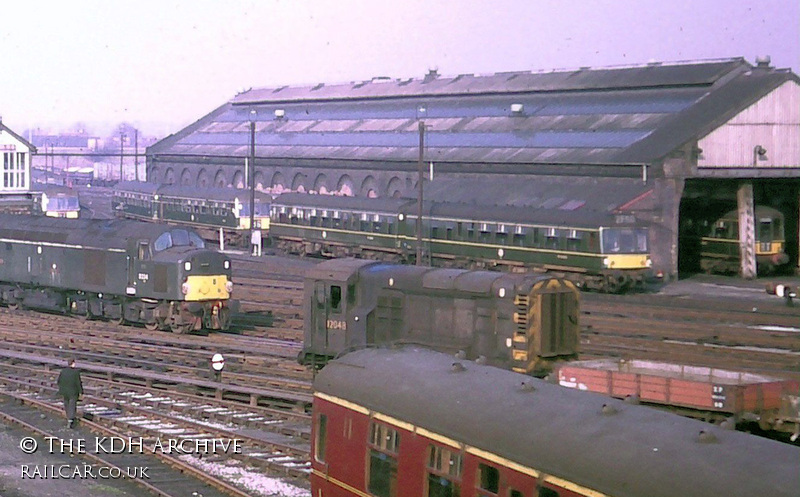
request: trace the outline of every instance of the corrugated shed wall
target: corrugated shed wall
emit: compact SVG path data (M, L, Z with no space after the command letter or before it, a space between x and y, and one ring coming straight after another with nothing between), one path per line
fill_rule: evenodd
M698 144L703 153L698 159L698 168L731 167L752 167L754 160L754 148L759 145L766 149L765 160L757 160L756 168L769 168L800 167L800 85L792 81L787 81L705 137L699 140Z

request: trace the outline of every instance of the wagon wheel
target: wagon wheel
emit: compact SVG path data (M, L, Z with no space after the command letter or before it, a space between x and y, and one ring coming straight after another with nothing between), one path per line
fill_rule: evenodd
M158 330L160 326L158 322L156 321L152 321L154 322L148 322L144 323L145 328L150 331L154 331Z
M8 303L8 308L13 311L14 310L18 310L20 307L20 303L18 302L14 302L12 303Z

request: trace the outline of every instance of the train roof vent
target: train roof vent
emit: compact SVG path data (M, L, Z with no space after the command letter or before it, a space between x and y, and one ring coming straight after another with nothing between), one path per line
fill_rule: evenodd
M617 408L612 405L608 404L603 404L601 411L603 415L613 415L617 413L618 412Z
M531 383L527 381L522 381L519 387L519 391L523 393L527 393L535 391L535 388L532 383Z
M487 359L485 356L481 355L475 360L476 364L482 365L486 365L487 363Z
M698 436L697 441L700 443L715 443L719 441L715 434L710 431L704 430L700 430Z
M640 400L638 395L632 394L634 395L628 395L624 398L624 402L631 404L636 405L640 404Z
M466 353L464 350L460 350L453 356L457 359L462 360L466 359Z
M453 362L451 366L451 372L456 373L462 372L466 371L466 369L462 363L460 362Z

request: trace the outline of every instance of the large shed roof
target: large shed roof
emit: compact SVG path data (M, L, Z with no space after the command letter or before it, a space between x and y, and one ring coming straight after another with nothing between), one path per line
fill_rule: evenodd
M600 69L583 68L569 71L500 73L486 76L466 75L393 80L382 78L345 84L254 89L240 94L190 126L148 148L149 155L200 156L248 156L251 114L255 116L256 154L260 157L289 159L388 161L414 162L418 154L418 121L426 124L426 160L453 163L524 164L642 164L657 161L685 143L709 131L787 80L799 81L793 73L760 65L755 67L740 58L722 60Z

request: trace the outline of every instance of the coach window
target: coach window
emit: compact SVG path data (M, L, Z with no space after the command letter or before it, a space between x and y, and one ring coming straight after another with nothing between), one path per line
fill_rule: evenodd
M370 427L370 438L369 443L370 447L368 473L368 485L367 490L376 497L397 497L397 454L399 450L399 433L394 429L384 425L372 423Z
M431 445L429 448L429 456L428 467L429 471L427 481L427 497L460 497L460 484L463 468L463 458L461 454L453 449Z
M559 242L560 230L553 228L547 228L545 246L547 248L554 249L558 249Z
M598 236L596 232L590 232L588 238L588 251L595 253L599 251L599 245Z
M485 497L497 495L499 488L499 481L500 477L498 469L487 464L479 463L478 468L478 476L477 481L480 491L478 495L481 497Z
M480 242L490 242L492 238L492 230L493 226L491 226L486 223L480 223Z
M516 226L514 230L513 239L513 245L518 246L525 246L526 229L521 226Z
M323 463L325 462L325 456L327 437L327 416L324 414L320 414L317 420L315 443L315 451L314 453L316 461Z
M559 497L559 493L556 491L547 487L539 486L538 489L537 497Z
M567 250L574 251L580 251L581 247L581 241L583 233L576 230L569 230L567 240Z
M341 312L341 303L342 297L341 286L333 285L330 288L330 307L332 312Z

